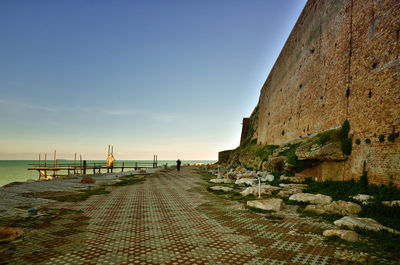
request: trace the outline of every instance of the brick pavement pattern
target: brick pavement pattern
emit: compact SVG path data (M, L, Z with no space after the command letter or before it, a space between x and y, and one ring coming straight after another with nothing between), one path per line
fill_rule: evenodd
M339 264L333 256L335 248L314 242L308 235L293 235L288 232L293 229L299 229L303 231L310 231L323 228L324 224L315 223L298 218L287 218L277 221L273 221L238 207L238 203L223 199L206 191L204 181L196 171L190 168L183 168L182 172L171 171L163 172L147 177L145 182L131 186L113 187L110 194L98 195L77 203L55 203L51 206L67 209L50 223L36 225L34 234L21 243L13 247L0 246L0 263L21 264L202 264Z

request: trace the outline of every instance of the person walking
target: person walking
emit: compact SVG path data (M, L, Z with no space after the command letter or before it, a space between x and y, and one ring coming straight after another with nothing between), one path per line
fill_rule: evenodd
M181 162L179 158L176 162L177 164L177 171L180 171Z

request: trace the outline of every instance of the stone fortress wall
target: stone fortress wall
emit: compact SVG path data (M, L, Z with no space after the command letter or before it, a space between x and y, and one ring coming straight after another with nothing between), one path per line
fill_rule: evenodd
M400 186L400 137L391 142L387 137L400 131L400 0L309 0L299 18L266 81L261 90L259 102L249 119L256 120L252 129L245 128L246 132L250 131L252 138L256 138L260 144L282 144L340 126L348 118L351 128L350 133L353 137L353 151L346 161L338 162L334 169L341 171L342 179L359 178L366 169L369 181L375 183L393 183ZM382 134L384 142L378 140ZM358 138L361 144L355 143Z

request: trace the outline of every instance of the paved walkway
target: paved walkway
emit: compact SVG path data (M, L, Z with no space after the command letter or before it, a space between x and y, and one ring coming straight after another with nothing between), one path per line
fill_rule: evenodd
M48 221L32 221L31 228L23 239L8 245L0 244L0 263L5 262L16 264L153 264L334 264L339 262L333 258L335 249L331 246L326 246L311 236L298 234L294 231L310 231L320 229L322 224L313 223L304 219L289 218L274 221L240 208L237 202L229 201L207 192L202 184L204 181L193 169L185 168L180 172L172 171L160 173L147 178L145 182L131 186L113 187L113 191L109 194L93 196L86 200L78 203L55 203L51 206L62 208L48 216Z

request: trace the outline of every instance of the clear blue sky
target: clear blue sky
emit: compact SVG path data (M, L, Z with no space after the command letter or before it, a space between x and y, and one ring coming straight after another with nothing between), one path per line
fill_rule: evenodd
M82 153L86 159L105 159L107 144L114 144L116 159L152 159L152 154L158 154L160 159L216 159L218 151L236 147L239 142L242 118L250 115L257 103L261 87L273 65L305 4L306 0L230 0L104 1L1 0L0 8L0 159L35 159L39 152L52 152L55 148L62 158L72 158L73 152Z

